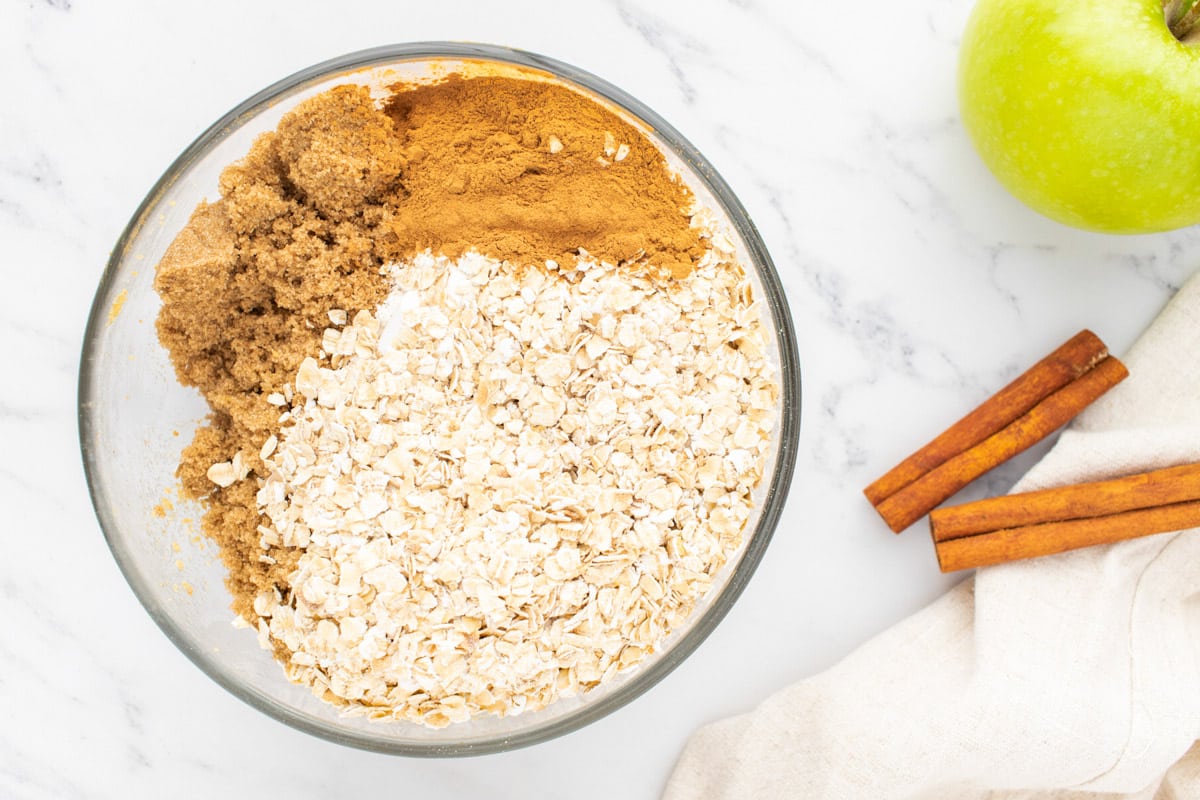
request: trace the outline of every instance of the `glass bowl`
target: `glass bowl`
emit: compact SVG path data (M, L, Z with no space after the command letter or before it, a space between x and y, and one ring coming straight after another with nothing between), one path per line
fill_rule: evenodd
M541 56L495 46L436 42L392 45L354 53L310 67L268 87L231 110L188 146L149 192L117 242L97 290L85 334L79 381L79 427L82 455L93 504L112 553L134 593L170 640L211 678L248 704L298 729L346 745L396 754L443 756L489 753L537 743L580 727L624 705L662 679L705 639L737 599L764 553L786 498L796 455L800 406L800 378L793 328L782 287L761 238L731 190L699 152L654 112L612 85L571 66ZM724 218L761 301L782 391L772 452L741 547L729 560L682 630L677 630L654 655L602 686L535 711L505 717L483 716L441 729L343 715L303 687L290 682L270 653L260 647L253 631L235 628L217 547L198 532L202 508L177 496L174 475L182 449L209 411L197 391L179 385L153 326L160 302L152 286L155 265L201 199L216 199L219 170L246 154L255 135L274 128L282 115L303 100L340 83L386 84L403 77L480 64L528 75L530 69L576 87L625 117L655 142L700 200Z

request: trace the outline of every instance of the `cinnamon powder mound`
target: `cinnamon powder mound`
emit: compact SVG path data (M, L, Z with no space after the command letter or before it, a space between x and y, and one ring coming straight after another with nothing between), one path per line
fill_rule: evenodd
M522 265L569 261L583 251L598 260L685 276L705 250L691 222L692 196L644 135L609 109L561 85L510 78L452 76L434 85L399 85L381 109L363 86L342 86L307 100L283 118L276 131L260 135L245 158L225 169L220 178L221 200L200 205L159 263L154 286L164 302L156 326L182 384L199 388L213 412L182 455L179 472L184 494L206 504L202 530L219 545L236 614L254 621L253 597L275 586L286 595L299 550L279 546L262 555L254 479L216 486L206 473L211 465L238 457L250 476L265 477L259 448L278 426L279 410L270 397L286 391L303 359L318 352L331 308L354 313L376 308L390 291L382 267L428 249L454 258L469 250Z
M691 194L666 167L661 153L631 125L592 100L560 85L503 78L453 79L396 93L384 109L406 142L410 166L403 179L405 197L401 211L390 223L403 253L431 248L453 258L473 248L499 260L527 263L531 259L569 262L580 247L597 259L615 264L642 260L682 278L703 251L684 211L693 203Z

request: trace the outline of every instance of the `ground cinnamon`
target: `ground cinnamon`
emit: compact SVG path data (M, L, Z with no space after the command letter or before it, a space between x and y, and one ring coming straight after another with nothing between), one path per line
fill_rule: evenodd
M431 85L399 85L381 109L365 87L343 86L306 101L284 117L277 130L258 137L246 158L223 171L218 201L200 206L159 263L155 285L164 303L156 324L182 384L198 387L213 411L184 452L179 473L185 494L205 501L204 532L219 544L237 614L253 621L252 598L273 585L285 590L297 553L276 546L261 560L253 479L217 489L205 474L210 466L239 454L252 471L263 469L258 450L278 421L278 409L267 401L268 394L283 391L304 358L317 352L329 309L373 309L389 291L380 267L428 248L454 257L471 248L491 257L537 266L549 259L569 264L581 250L600 260L684 276L704 250L697 230L691 226L692 195L668 167L661 153L635 128L606 107L562 85L513 77L450 77Z
M636 260L685 276L701 253L700 242L681 209L692 204L690 193L665 167L661 153L631 125L591 99L559 85L508 78L452 79L395 93L385 108L406 148L410 165L403 179L403 210L388 221L401 253L432 247L453 258L472 248L502 260L524 261L532 257L571 261L580 247L599 260L617 264Z

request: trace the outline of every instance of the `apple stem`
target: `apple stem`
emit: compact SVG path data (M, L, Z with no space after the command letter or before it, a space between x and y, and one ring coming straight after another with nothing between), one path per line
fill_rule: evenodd
M1200 0L1163 0L1163 8L1170 31L1179 41L1185 41L1200 21Z

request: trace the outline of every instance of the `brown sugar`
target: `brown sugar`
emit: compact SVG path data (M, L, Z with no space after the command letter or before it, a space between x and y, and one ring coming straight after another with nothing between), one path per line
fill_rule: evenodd
M275 585L284 595L300 550L260 545L255 476L263 469L259 448L279 425L279 410L268 398L287 389L303 359L318 352L331 308L354 313L376 308L391 288L381 268L427 249L453 257L470 250L517 264L568 263L581 252L610 263L686 275L703 252L700 235L691 224L692 196L646 137L614 112L563 85L514 78L453 76L432 85L400 85L380 109L364 86L341 86L305 101L255 141L247 157L223 170L218 201L200 204L159 263L154 285L164 302L156 326L182 384L199 388L213 412L184 452L178 471L185 495L205 501L204 533L219 544L237 614L254 621L253 597ZM222 488L207 478L207 468L239 453L251 476Z

